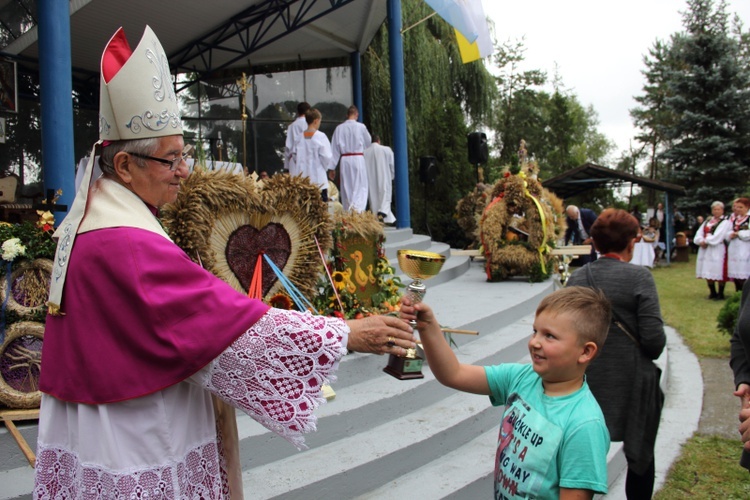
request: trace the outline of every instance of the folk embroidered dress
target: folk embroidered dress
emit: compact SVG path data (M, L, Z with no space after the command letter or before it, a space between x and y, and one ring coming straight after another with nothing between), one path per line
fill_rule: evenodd
M127 189L113 181L101 178L92 188L86 214L70 258L62 305L65 316L48 316L40 388L42 392L34 498L226 498L228 493L221 436L217 435L212 395L249 414L263 425L301 447L304 433L315 429L314 409L322 402L321 386L331 379L344 352L349 328L340 320L272 309L239 293L191 261L166 235L148 206Z
M360 212L366 210L368 197L368 180L363 151L371 145L371 137L364 124L352 119L344 122L335 129L331 142L334 166L340 162L340 187L341 201L344 211L354 210Z
M732 214L729 220L731 227L726 237L728 243L727 252L727 278L745 280L750 276L750 215L739 216ZM730 239L729 234L734 231L737 234L735 238Z
M721 281L725 280L724 268L726 253L726 248L723 241L731 230L731 225L724 217L708 219L701 225L696 234L694 240L695 244L699 246L696 264L696 277L700 279L706 279L716 281ZM700 247L703 242L707 244L706 248Z

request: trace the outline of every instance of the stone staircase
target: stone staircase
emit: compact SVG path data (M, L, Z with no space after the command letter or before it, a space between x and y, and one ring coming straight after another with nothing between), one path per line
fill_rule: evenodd
M489 398L456 392L439 384L425 363L423 379L400 381L382 372L388 358L351 353L341 360L337 383L332 384L337 397L317 410L319 430L306 436L307 450L300 452L283 439L273 434L242 413L238 418L245 499L361 499L410 498L428 499L449 498L460 499L487 498L492 495L492 476L500 410L490 406ZM389 229L387 233L386 253L396 268L396 250L404 248L434 251L448 257L440 275L426 282L428 290L425 300L431 304L445 327L479 331L479 335L454 335L456 353L462 362L480 364L528 361L527 340L531 332L535 309L540 300L556 288L554 280L532 284L523 279L487 284L482 262L473 262L466 256L451 255L447 245L430 241L429 237L412 234L411 229ZM29 498L33 483L33 472L4 428L0 429L0 499ZM612 445L609 456L610 483L614 482L626 466L621 445ZM36 425L20 423L21 432L32 446L36 441Z

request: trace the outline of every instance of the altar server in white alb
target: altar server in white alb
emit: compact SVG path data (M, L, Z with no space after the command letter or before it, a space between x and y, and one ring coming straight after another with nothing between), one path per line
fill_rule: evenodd
M328 189L329 185L327 171L336 168L332 163L332 155L330 142L324 133L319 131L322 116L318 109L312 108L306 112L306 122L308 126L301 136L297 138L293 150L293 157L301 175L308 178L312 184L320 188L323 202L328 202Z
M287 127L287 135L285 144L284 167L291 176L299 175L300 171L296 164L296 160L293 155L294 146L297 140L307 128L306 115L307 111L311 108L310 104L306 102L300 102L297 107L297 118Z
M158 208L177 199L182 180L188 176L180 114L165 53L152 30L147 26L139 45L132 51L121 28L111 39L102 55L99 130L101 178L92 183L93 158L89 163L71 209L55 233L58 243L52 274L39 387L42 392L36 457L34 498L43 499L202 499L243 498L237 430L231 407L242 410L270 430L301 447L304 433L315 429L314 409L323 401L321 385L333 379L339 360L348 350L406 355L406 348L415 347L410 327L396 317L376 316L349 321L272 308L236 290L194 262L170 238L158 220Z
M335 129L332 139L333 165L340 164L340 185L341 201L345 211L353 210L359 212L366 211L368 196L368 181L364 157L364 151L371 145L371 137L364 124L358 122L359 112L356 106L349 106L346 120Z
M370 210L374 213L384 222L390 224L394 223L396 219L391 210L392 190L392 182L395 177L395 170L394 153L390 147L381 145L379 136L374 134L371 146L365 150L365 160L368 178Z

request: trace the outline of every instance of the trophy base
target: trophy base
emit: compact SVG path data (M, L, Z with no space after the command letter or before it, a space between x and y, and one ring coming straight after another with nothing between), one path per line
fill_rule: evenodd
M401 357L390 354L388 364L383 370L386 373L400 380L420 379L425 377L421 371L424 361L421 357L417 356L413 358Z

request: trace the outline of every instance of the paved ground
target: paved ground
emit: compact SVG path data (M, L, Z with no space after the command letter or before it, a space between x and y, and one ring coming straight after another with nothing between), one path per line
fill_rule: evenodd
M739 457L739 438L737 417L739 410L739 399L732 395L734 388L732 373L727 359L705 358L699 358L703 379L704 390L703 399L703 406L698 431L705 434L718 435L725 438L738 440L738 459Z

